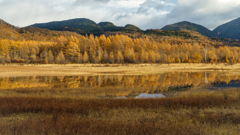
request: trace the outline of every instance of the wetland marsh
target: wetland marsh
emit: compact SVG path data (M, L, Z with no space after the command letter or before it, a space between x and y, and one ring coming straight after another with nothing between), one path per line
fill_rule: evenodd
M237 69L231 70L230 66L214 70L210 67L199 70L202 66L198 65L188 71L176 66L167 69L168 65L154 65L151 71L151 65L146 66L150 71L145 70L145 66L107 66L99 65L95 67L86 65L80 65L76 67L71 66L64 68L60 66L61 71L54 70L56 74L45 74L50 73L50 66L44 66L40 69L41 66L36 67L36 74L28 75L33 72L34 66L18 66L19 70L8 72L2 68L0 72L5 74L0 74L0 122L0 134L238 134L240 127L240 92L239 88L240 78L240 74L238 74L237 65L233 65ZM70 75L66 75L63 70L70 71ZM76 70L79 74L73 75ZM129 72L134 69L135 67L135 72Z

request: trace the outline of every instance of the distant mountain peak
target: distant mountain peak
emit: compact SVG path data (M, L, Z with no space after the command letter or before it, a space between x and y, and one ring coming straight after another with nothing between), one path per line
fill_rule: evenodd
M184 21L176 23L169 25L168 25L162 28L162 30L185 30L183 29L188 30L195 31L201 33L201 34L206 36L209 37L214 37L214 33L205 27L198 24L192 23L187 21Z
M131 30L141 31L141 29L140 28L136 26L131 24L127 24L127 26L126 24L124 28L133 29Z
M69 31L78 31L80 34L82 31L86 31L88 33L90 31L95 30L99 30L102 28L99 26L93 21L89 19L83 18L77 18L73 19L60 21L56 21L45 23L39 23L31 25L32 26L41 28L45 28L51 30Z
M16 30L20 28L19 27L12 25L8 23L2 19L0 19L0 24L5 25L12 29Z
M102 22L98 23L99 26L104 27L117 27L111 22Z
M193 24L191 22L187 21L182 21L177 23L186 23Z
M237 18L227 23L221 25L212 31L219 37L222 38L224 38L239 39L240 41L240 17L238 18Z

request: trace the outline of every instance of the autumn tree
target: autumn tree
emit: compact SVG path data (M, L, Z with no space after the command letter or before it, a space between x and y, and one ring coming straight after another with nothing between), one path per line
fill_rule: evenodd
M80 52L80 50L77 43L70 41L68 45L67 44L66 56L72 61L74 61L76 57L77 57Z
M116 58L117 62L117 63L121 63L125 60L124 59L123 55L121 51L118 51L117 54Z
M6 62L9 63L11 62L11 59L9 54L7 53L5 57Z
M87 52L85 50L83 57L83 62L86 63L89 61L89 57Z
M65 57L62 51L60 51L60 52L56 58L56 63L63 64L66 62L65 59Z
M134 48L129 48L125 50L124 54L124 58L125 62L131 63L135 62L135 53L133 49Z
M103 56L102 61L105 63L109 62L108 61L108 53L106 49L105 49L103 53Z
M155 52L151 50L150 52L149 50L149 60L151 63L155 63L156 59L155 60L156 56L155 58Z
M81 53L79 53L75 61L77 62L75 63L82 63L83 59L83 57Z
M103 51L101 47L99 45L97 53L97 62L100 63L101 63L103 55Z
M51 64L54 60L54 57L52 51L50 49L48 52L48 60Z
M113 65L115 61L115 60L113 52L111 52L109 56L109 60Z

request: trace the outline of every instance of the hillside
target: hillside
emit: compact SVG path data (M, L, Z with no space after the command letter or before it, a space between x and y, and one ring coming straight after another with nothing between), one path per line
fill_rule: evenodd
M97 36L99 36L103 34L106 34L110 32L117 32L115 31L121 32L125 32L129 33L137 31L141 31L141 29L136 26L129 24L124 27L115 26L113 23L109 22L101 22L97 24L97 23L91 20L84 18L79 18L77 19L68 20L62 21L57 21L46 23L42 23L30 25L30 27L36 27L43 28L51 30L64 31L70 31L75 32L82 35L88 34L93 34Z
M15 31L19 28L17 27L16 27L8 23L1 19L0 20L0 39L10 39L14 40L18 38L19 38L18 32Z
M177 23L169 25L168 25L162 28L162 30L182 30L186 29L184 30L189 30L196 31L208 37L214 37L214 33L208 29L203 26L196 24L185 21Z
M240 41L240 18L238 18L234 20L222 25L218 27L213 31L218 37L224 38L239 39Z
M81 34L90 33L94 33L94 31L100 31L101 29L101 27L97 25L94 21L88 19L82 18L78 18L80 19L74 19L62 21L57 21L46 23L42 23L30 25L34 27L45 28L50 30L67 31L72 31L77 32Z
M101 22L97 24L102 28L115 28L118 27L113 24L114 23L109 22Z
M74 32L64 31L55 31L47 29L35 27L33 27L19 28L6 22L2 20L0 20L0 39L4 39L17 40L28 40L45 41L50 41L57 37L63 36L68 37L72 36L79 37L80 35Z
M131 24L127 24L124 28L129 29L136 31L141 31L141 29L140 28L136 26Z
M146 30L145 33L146 35L157 36L172 37L179 37L187 39L190 39L188 38L193 39L206 38L208 37L204 36L201 34L195 31L187 30L162 30L148 29L150 30Z
M11 29L12 29L16 30L20 28L18 27L17 27L4 21L5 20L0 19L0 24L3 25L7 26Z
M29 40L44 41L53 41L54 39L54 38L62 36L68 37L72 36L79 37L80 35L74 32L64 31L56 31L42 28L34 27L27 27L25 28L21 28L18 30L17 31L19 35L21 35L22 38L21 39Z

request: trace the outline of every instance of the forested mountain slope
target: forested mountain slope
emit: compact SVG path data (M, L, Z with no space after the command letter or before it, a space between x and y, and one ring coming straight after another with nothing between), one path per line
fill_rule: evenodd
M168 25L162 28L162 30L189 30L196 31L208 37L213 37L215 36L213 32L203 26L189 22L185 21L177 23L169 25Z
M222 25L218 27L213 31L217 36L218 37L225 38L236 39L240 40L240 18L238 18L234 20Z

